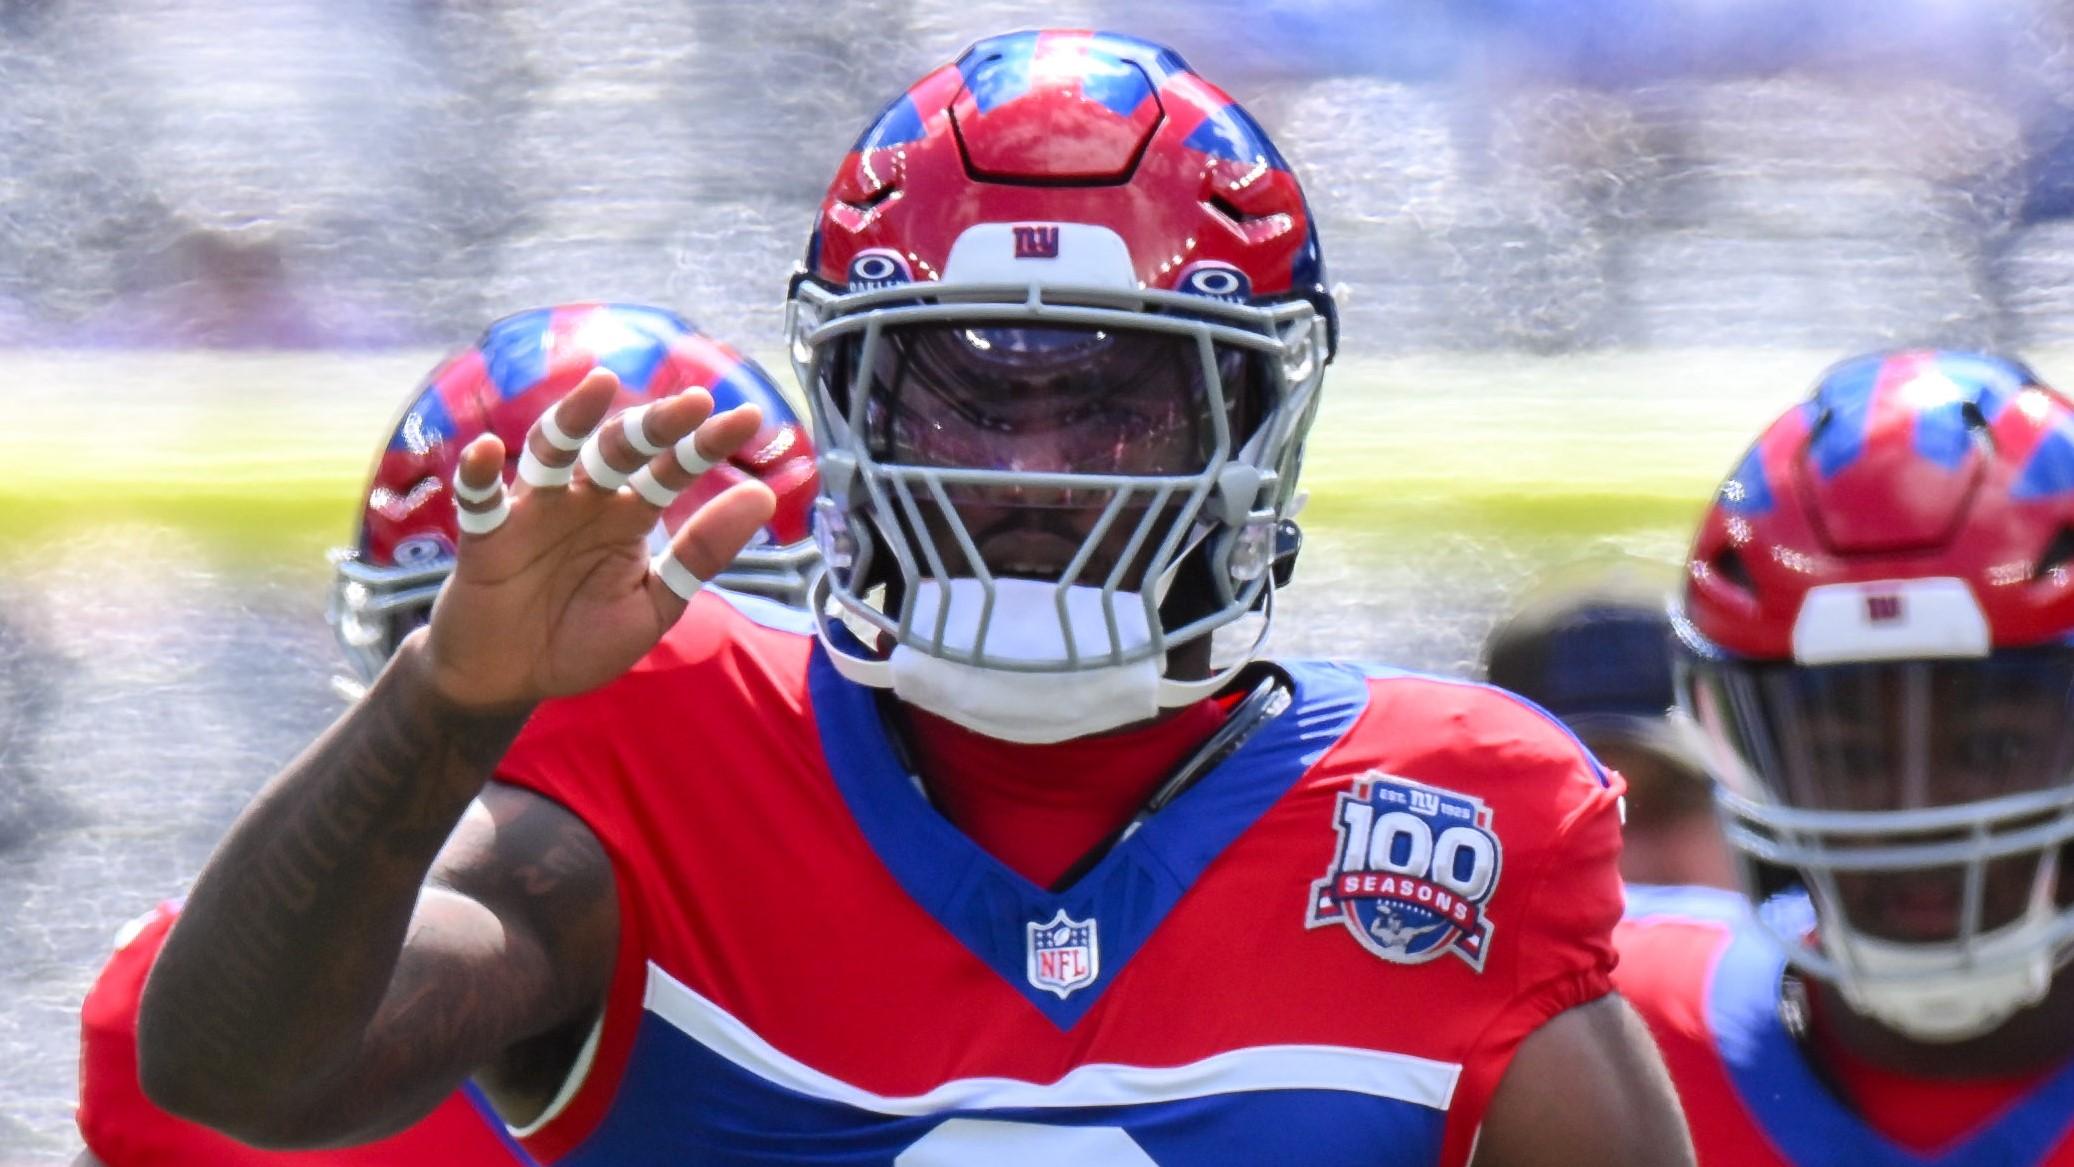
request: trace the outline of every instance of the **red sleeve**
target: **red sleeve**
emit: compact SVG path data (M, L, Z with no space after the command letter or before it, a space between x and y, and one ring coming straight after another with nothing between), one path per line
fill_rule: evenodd
M1523 1039L1557 1014L1610 994L1617 957L1612 935L1622 916L1623 893L1618 871L1624 781L1614 772L1603 770L1569 734L1536 710L1534 716L1544 723L1502 747L1518 770L1506 784L1518 793L1501 803L1494 826L1506 845L1503 887L1519 897L1502 914L1511 936L1492 939L1507 958L1491 963L1490 974L1504 978L1490 988L1502 1003L1477 1038L1458 1085L1455 1110L1468 1121L1450 1125L1448 1162L1465 1161L1490 1100ZM1507 813L1546 826L1508 837L1504 817Z
M539 706L497 767L497 780L548 798L579 818L596 835L612 861L619 904L619 947L594 1054L584 1062L578 1081L563 1083L560 1103L523 1133L523 1145L539 1163L555 1163L580 1145L603 1119L620 1082L643 1015L647 962L641 938L641 865L628 857L639 852L639 842L627 839L646 819L620 779L627 736L615 731L614 710L629 702L623 691L639 682L624 677L590 693L548 701Z
M523 1161L510 1149L500 1125L490 1123L465 1093L458 1093L422 1122L397 1136L357 1148L316 1152L269 1152L255 1149L205 1127L172 1116L147 1100L138 1081L136 1019L144 980L177 916L178 906L168 902L123 930L115 951L83 1001L78 1126L87 1146L108 1167L515 1167Z

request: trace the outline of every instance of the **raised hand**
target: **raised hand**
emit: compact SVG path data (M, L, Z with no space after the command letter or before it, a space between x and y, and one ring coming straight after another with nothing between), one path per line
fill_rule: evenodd
M760 481L740 482L703 505L681 525L665 551L650 558L647 540L662 511L704 470L727 457L758 432L760 413L751 405L713 415L711 397L699 388L605 419L619 386L612 372L598 368L538 420L528 435L516 482L507 490L499 476L507 453L498 437L484 434L463 451L455 481L461 531L456 567L435 605L423 649L433 684L443 696L463 707L483 710L518 709L545 698L588 690L617 676L648 651L677 619L702 582L723 569L772 514L776 499Z

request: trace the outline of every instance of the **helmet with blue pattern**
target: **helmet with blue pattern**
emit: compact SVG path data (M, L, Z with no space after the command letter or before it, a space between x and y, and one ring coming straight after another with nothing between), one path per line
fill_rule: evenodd
M1692 548L1674 626L1681 646L1679 698L1710 750L1725 827L1756 894L1797 883L1814 905L1814 932L1780 931L1778 938L1803 970L1838 987L1853 1009L1919 1041L1957 1041L1987 1033L2043 998L2074 939L2074 611L2074 408L2017 361L1973 352L1914 350L1863 355L1831 367L1808 398L1770 426L1720 489Z
M868 127L845 158L822 204L788 307L791 356L811 403L824 478L814 523L828 567L816 612L838 669L980 731L1011 740L1059 740L1142 719L1212 692L1261 647L1268 620L1258 619L1214 670L1174 663L1207 652L1212 634L1268 610L1277 573L1295 554L1296 473L1336 330L1314 223L1294 173L1255 120L1168 48L1116 33L1043 29L983 39L909 88Z
M411 397L376 460L363 500L356 543L332 553L336 574L327 615L360 685L372 680L405 634L429 618L431 604L453 565L456 529L451 477L461 450L482 433L496 433L511 453L504 475L509 482L532 423L595 367L611 368L622 382L618 410L695 386L708 389L720 410L753 403L763 411L763 430L739 452L702 476L664 515L658 540L705 500L746 477L758 477L774 489L778 510L762 532L713 583L800 604L815 557L807 523L817 481L812 444L793 408L762 368L735 349L702 333L672 311L636 304L574 303L521 312L493 322L477 341L443 360Z

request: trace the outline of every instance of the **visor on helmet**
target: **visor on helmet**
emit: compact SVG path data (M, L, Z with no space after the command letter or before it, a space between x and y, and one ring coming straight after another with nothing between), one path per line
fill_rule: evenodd
M1815 936L1782 936L1798 962L1898 1027L1928 1034L1930 1021L1910 1002L1950 1000L1971 991L1978 1005L1976 1031L2035 999L2074 935L2073 887L2063 886L2064 852L2074 832L2074 647L2056 645L1996 651L1985 657L1808 666L1701 655L1684 663L1682 703L1715 748L1725 829L1754 887L1799 881L1815 899Z
M1256 355L1214 344L1216 383L1212 385L1194 339L1185 335L1092 327L979 327L931 322L884 329L861 379L857 375L865 337L847 337L840 359L828 367L845 393L861 384L867 396L864 438L875 460L922 466L1068 474L1152 476L1198 474L1231 445L1242 444L1260 410Z

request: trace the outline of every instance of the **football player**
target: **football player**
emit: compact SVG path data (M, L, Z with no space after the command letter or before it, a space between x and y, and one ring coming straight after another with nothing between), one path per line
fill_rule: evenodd
M1492 630L1484 646L1485 680L1535 701L1564 721L1602 763L1618 771L1628 783L1620 874L1630 883L1733 887L1736 875L1712 805L1711 782L1688 733L1671 716L1673 697L1667 588L1640 564L1621 563L1577 578L1563 578L1543 585Z
M775 385L757 364L663 309L626 304L572 304L521 313L496 322L476 342L443 361L414 394L386 440L366 489L356 546L332 554L337 573L328 615L355 677L340 680L352 692L365 687L407 633L424 622L453 561L457 531L449 487L462 448L485 432L519 438L593 366L619 370L621 389L611 408L650 405L695 384L729 405L754 404L763 412L763 429L728 462L714 466L663 518L663 528L735 482L755 476L780 500L771 521L714 580L737 590L798 604L815 552L806 530L816 474L809 439ZM261 1152L161 1111L144 1098L138 1085L135 1034L139 992L180 907L169 901L128 927L83 1004L80 1129L89 1149L80 1163L112 1167L235 1167L241 1165L437 1164L441 1167L528 1162L472 1088L458 1090L423 1121L393 1138L353 1150L295 1153Z
M815 531L827 568L798 618L700 590L771 512L768 489L748 482L707 501L652 561L640 538L690 475L741 446L758 421L687 392L630 421L600 421L617 379L598 371L526 436L516 485L496 480L505 446L486 436L463 452L459 561L426 629L410 635L355 709L267 787L210 859L147 987L141 1034L144 1083L168 1107L256 1141L292 1146L377 1136L414 1120L471 1073L536 1157L551 1163L1141 1164L1680 1163L1690 1151L1654 1050L1610 988L1620 785L1538 709L1487 687L1335 664L1259 661L1277 579L1295 555L1295 475L1334 333L1316 234L1294 175L1252 118L1165 48L1115 34L1044 30L983 40L894 100L840 165L795 280L788 319L823 461Z
M1677 620L1682 703L1709 743L1723 817L1749 891L1634 889L1617 980L1656 1032L1686 1108L1702 1163L1754 1167L1860 1164L2074 1165L2074 979L2060 974L2074 933L2074 888L2066 864L2074 827L2074 604L2074 410L2021 364L1991 354L1908 350L1857 357L1831 368L1809 398L1769 427L1720 490L1693 544Z

